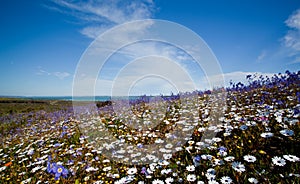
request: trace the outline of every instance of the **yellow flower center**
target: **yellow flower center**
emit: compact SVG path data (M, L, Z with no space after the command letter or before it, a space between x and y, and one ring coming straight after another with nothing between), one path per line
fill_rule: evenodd
M62 171L62 168L58 168L57 171L59 173L63 172Z

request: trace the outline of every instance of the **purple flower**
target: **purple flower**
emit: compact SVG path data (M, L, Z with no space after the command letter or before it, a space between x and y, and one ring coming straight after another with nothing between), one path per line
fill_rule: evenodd
M147 175L145 176L149 175L147 171L146 167L142 167L142 169L141 173Z
M65 167L59 165L59 167L57 164L55 168L54 166L55 171L54 169L55 173L55 180L56 180L60 179L58 178L62 176L63 178L67 178L67 176L69 172Z
M294 115L299 114L300 112L300 110L296 108L294 110ZM299 98L298 102L300 102L300 94L299 97L297 98Z
M201 156L199 155L195 155L197 156L193 157L193 162L196 167L200 165Z
M143 146L144 145L140 143L138 144L137 145L138 148L142 148Z
M62 145L60 143L56 143L55 145L54 143L54 147L60 147Z
M51 158L49 155L47 165L47 172L51 174L54 174L55 176L55 180L57 180L62 176L63 178L67 178L67 177L69 173L69 171L64 167L60 165L57 165L55 162L53 163L50 162Z
M55 176L55 180L57 180L62 176L63 178L67 178L67 177L69 173L69 171L64 167L60 165L58 165L55 163L50 163L48 160L47 165L47 172L51 174L54 174Z
M194 158L195 161L200 162L201 158L201 156L200 155L196 155Z
M74 161L72 160L68 160L67 165L73 165L74 163Z
M62 128L63 132L64 131L68 129L68 126L64 125Z
M60 138L64 137L64 136L66 133L67 132L62 132L60 136Z
M249 127L246 125L242 125L238 128L241 130L245 130Z
M296 94L298 101L299 103L300 101L300 92L297 92Z
M55 169L54 168L56 167L56 163L51 163L49 160L47 163L47 172L51 174L52 174L56 173L54 171Z
M77 155L82 155L82 152L78 150L76 150Z
M223 152L227 151L227 148L223 147L225 146L221 146L218 148L219 152Z
M34 149L30 149L27 154L27 155L31 155L30 156L34 154Z

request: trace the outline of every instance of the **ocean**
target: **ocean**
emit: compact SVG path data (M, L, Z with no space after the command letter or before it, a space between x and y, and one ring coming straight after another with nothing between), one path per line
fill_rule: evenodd
M131 100L135 100L140 98L140 96L117 96L113 97L109 96L75 96L77 97L69 96L4 96L4 98L17 98L21 99L38 100L55 100L74 101L110 101L111 99L118 100L127 100L127 99ZM147 96L147 98L151 98L151 96Z

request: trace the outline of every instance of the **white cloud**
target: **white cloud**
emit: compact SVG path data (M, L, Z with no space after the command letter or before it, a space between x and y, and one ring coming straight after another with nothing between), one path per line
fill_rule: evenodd
M154 10L154 3L151 1L135 0L131 1L113 0L99 1L95 0L85 1L56 0L53 0L54 6L58 6L50 9L57 9L61 12L72 15L77 18L83 21L86 25L80 32L86 36L91 38L95 38L101 33L115 25L121 24L130 21L151 18Z
M96 74L102 65L98 65L95 61L101 61L106 62L107 58L118 49L123 46L130 43L131 45L117 52L121 56L113 62L114 67L124 64L124 60L131 59L135 59L139 57L153 55L165 57L175 61L181 65L185 69L191 69L195 70L195 67L191 67L190 63L193 62L196 66L196 62L190 59L183 51L179 51L180 49L165 45L156 44L155 41L164 40L178 44L182 49L191 54L197 53L197 56L199 56L204 69L208 69L210 74L216 74L218 70L219 65L217 65L214 57L210 55L210 50L206 48L206 45L200 41L202 39L195 39L195 35L182 34L188 31L176 24L175 29L169 29L168 25L172 25L165 23L163 26L162 23L155 24L152 20L137 22L134 24L124 24L116 29L113 28L106 32L103 32L114 26L129 21L148 18L151 18L154 5L152 1L106 1L99 3L93 0L88 2L60 1L54 1L58 6L67 10L66 12L71 14L79 19L87 21L87 23L81 31L82 34L91 38L97 38L88 49L82 58L85 63L90 63L89 65L81 64L78 65L74 81L79 83L73 86L73 92L77 94L77 87L79 93L94 93L95 89L90 89L89 92L84 91L85 87L81 88L79 84L90 87L95 85ZM178 77L181 86L180 91L183 91L189 83L186 83L182 78ZM143 43L143 39L152 39L155 38L153 44L147 44ZM136 71L142 71L148 67L145 65L133 68ZM165 90L166 84L157 82L158 89ZM181 35L184 35L184 39L180 39ZM109 85L106 80L102 82ZM85 72L86 76L80 77ZM161 30L154 30L158 27ZM159 69L164 67L156 67ZM92 80L88 82L84 80ZM100 86L96 91L102 87ZM101 81L103 79L97 79ZM151 84L144 86L150 86ZM99 37L102 32L103 34ZM160 87L165 85L165 87Z
M186 70L178 64L176 62L172 61L165 57L159 56L146 56L148 57L143 57L131 62L125 66L121 69L116 77L112 82L111 91L113 95L127 95L133 93L137 95L146 94L158 94L162 93L166 94L170 94L171 91L175 93L182 91L182 92L189 91L194 91L196 88L194 82L191 78ZM100 86L97 88L101 88L101 83L106 81L100 81Z
M282 39L285 46L290 49L290 51L289 55L292 56L299 55L300 53L300 9L299 9L296 11L291 15L289 17L285 22L286 24L290 29L287 33Z
M45 70L40 67L38 68L38 72L35 73L38 75L42 75L53 76L57 77L62 80L65 78L70 76L71 74L67 72L49 72Z
M285 22L287 25L288 26L291 28L294 28L299 30L300 28L300 9L299 9L293 13Z
M183 74L185 73L189 74L193 81L197 88L203 87L202 82L198 76L200 75L203 76L204 74L201 70L200 66L190 57L185 53L171 46L162 43L150 42L141 42L127 47L123 49L118 51L119 56L107 61L108 63L117 61L118 63L114 63L114 67L106 67L102 68L102 72L99 78L101 79L103 78L112 80L115 75L122 70L122 67L133 67L128 70L126 74L122 73L122 79L126 81L134 81L137 77L141 77L145 75L145 73L149 73L155 74L160 73L161 76L167 75L171 72L173 75L172 77L177 84L177 88L176 89L169 83L165 80L160 78L150 77L144 80L135 87L142 90L135 89L136 92L141 91L141 94L148 91L152 94L160 94L158 93L169 94L172 90L173 92L184 91L192 91L189 87L192 83L187 81ZM164 60L159 58L155 58L155 56L166 58L174 63L172 66L168 63L164 62ZM153 57L147 62L143 62L138 59L142 57ZM174 70L179 67L182 69L176 71ZM141 62L139 64L135 59L139 60ZM170 79L170 75L166 78ZM155 68L152 67L156 64ZM136 64L132 64L133 61ZM152 87L155 86L155 89ZM176 80L174 78L176 76ZM126 57L125 59L124 54Z
M63 79L71 75L67 72L55 72L52 74L60 79Z
M260 54L260 56L259 54L256 60L258 62L260 62L266 57L267 53L264 49Z
M95 38L105 31L107 28L108 27L94 26L87 26L89 27L85 27L79 32L82 34L90 38Z
M40 68L39 68L38 72L35 74L40 75L50 75L52 74L48 72Z

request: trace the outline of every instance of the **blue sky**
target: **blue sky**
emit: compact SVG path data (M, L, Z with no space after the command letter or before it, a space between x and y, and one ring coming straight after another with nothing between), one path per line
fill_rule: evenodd
M218 60L227 82L231 79L236 80L243 80L245 75L257 72L265 75L269 75L287 70L296 71L300 69L300 1L293 0L281 1L236 1L231 0L227 1L216 0L208 1L201 0L169 1L159 0L149 1L81 1L37 0L23 1L11 0L0 3L0 22L1 26L0 33L0 95L38 95L43 96L72 95L73 85L73 78L76 72L76 68L84 52L98 35L115 26L129 21L150 18L168 20L183 25L195 32L204 40L214 53ZM119 60L112 58L106 67L97 84L95 93L101 95L110 94L109 90L113 77L112 73L120 70ZM147 79L140 86L140 90L136 89L137 93L157 93L162 92L162 83ZM186 68L193 68L192 64ZM157 87L153 90L156 82ZM167 88L166 92L172 89Z

